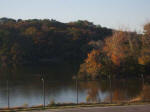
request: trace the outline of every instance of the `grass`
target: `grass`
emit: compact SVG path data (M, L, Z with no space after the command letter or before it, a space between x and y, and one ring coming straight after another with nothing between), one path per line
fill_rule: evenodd
M3 112L11 112L26 111L37 110L52 109L62 109L71 108L86 107L99 107L114 106L122 106L137 105L143 105L150 104L150 102L124 102L120 103L112 103L114 104L106 103L93 103L95 104L91 103L81 103L77 104L73 103L67 103L57 104L49 105L44 108L43 107L42 105L35 106L31 107L18 107L8 108L10 109L6 108L0 108L0 112L2 111Z

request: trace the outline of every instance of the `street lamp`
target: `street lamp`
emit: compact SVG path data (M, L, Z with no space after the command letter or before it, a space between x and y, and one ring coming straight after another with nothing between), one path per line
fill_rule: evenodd
M77 105L78 103L78 76L76 76L76 86L77 98Z
M145 75L141 74L142 82L144 86L144 76Z
M142 85L144 88L144 76L145 75L141 74L142 81ZM143 100L145 100L145 96L143 94Z
M42 74L42 80L41 78L43 85L43 106L45 109L45 83L44 74Z
M111 79L111 75L109 75L110 88L110 100L112 104L112 85L111 82L112 84Z
M9 81L7 79L7 97L8 109L10 107L9 96Z

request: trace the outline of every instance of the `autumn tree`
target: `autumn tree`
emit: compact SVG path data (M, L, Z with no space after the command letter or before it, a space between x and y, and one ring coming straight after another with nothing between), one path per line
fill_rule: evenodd
M141 73L144 74L149 74L150 60L150 23L149 23L145 25L144 28L144 33L141 37L141 44L142 42L139 56L138 58L138 61L141 66Z
M138 72L139 65L138 64L138 58L140 50L140 39L138 35L136 33L132 32L120 31L118 31L114 33L112 37L106 38L105 41L104 51L111 60L120 70L118 70L118 73L123 74L137 74Z
M141 39L142 43L141 52L139 56L139 62L141 65L145 65L149 63L150 63L150 24L146 24L144 27L144 34Z

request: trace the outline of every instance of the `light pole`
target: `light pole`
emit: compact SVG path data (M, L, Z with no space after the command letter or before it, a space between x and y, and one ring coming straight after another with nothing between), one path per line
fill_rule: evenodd
M99 96L98 103L101 103L100 91L99 93L98 91L98 98Z
M9 80L7 80L7 97L8 109L10 107L9 96Z
M144 76L145 75L141 74L142 82L142 86L144 89ZM143 102L145 99L145 97L143 93Z
M45 108L45 83L44 74L42 74L42 80L41 78L43 85L43 108Z
M141 74L142 81L143 87L144 85L144 76L145 75Z
M78 103L78 76L76 76L76 86L77 98L77 105Z
M112 84L111 79L111 75L109 75L110 88L110 101L112 104Z

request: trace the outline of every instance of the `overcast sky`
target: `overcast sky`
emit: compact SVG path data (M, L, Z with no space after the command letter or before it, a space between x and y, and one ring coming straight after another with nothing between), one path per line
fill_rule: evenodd
M7 17L17 19L21 18L22 19L34 19L32 18L42 19L46 18L51 19L55 19L62 22L67 22L79 20L86 20L96 23L94 24L99 24L102 26L118 29L119 28L125 28L138 31L141 30L143 26L146 22L150 21L150 0L0 0L0 17Z

